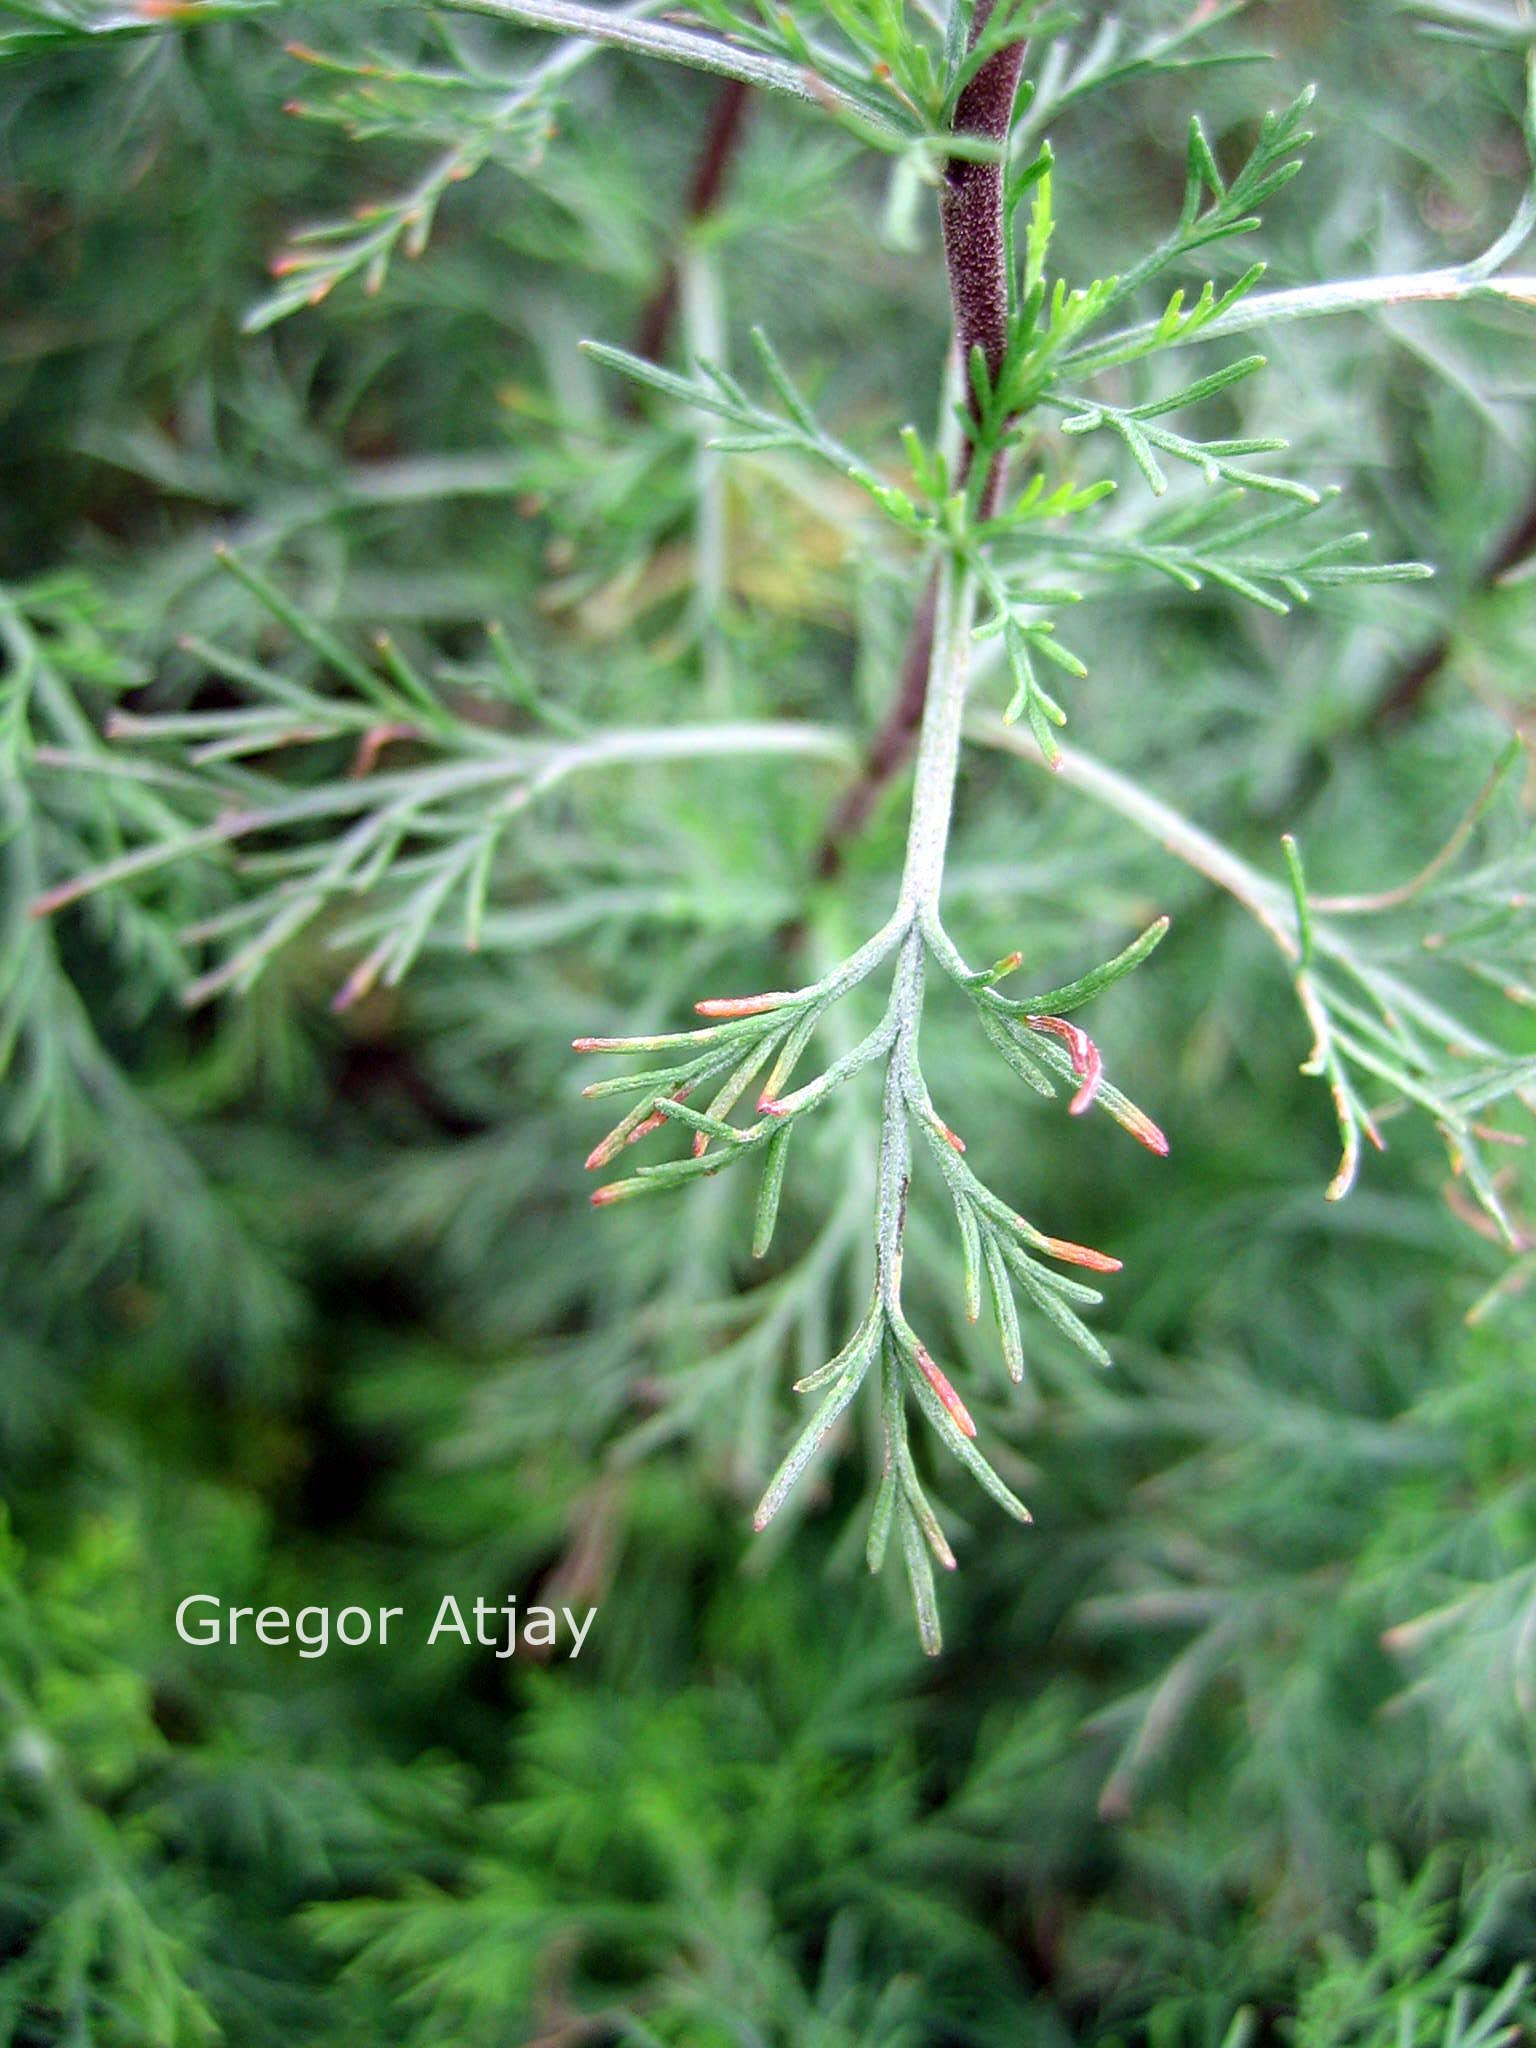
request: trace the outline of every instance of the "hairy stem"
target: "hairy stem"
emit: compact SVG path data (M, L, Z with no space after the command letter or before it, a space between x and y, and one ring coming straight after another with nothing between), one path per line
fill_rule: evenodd
M893 1002L898 1018L897 1039L892 1048L885 1076L877 1180L876 1241L877 1288L882 1309L893 1320L900 1317L902 1257L911 1169L911 1148L906 1087L907 1055L914 1044L920 1021L926 956L922 934L915 923L903 943L893 990Z
M971 635L975 605L975 575L947 560L939 568L932 650L918 750L900 902L916 918L925 922L936 912L949 834L960 748L964 707L971 666Z
M1136 827L1165 851L1222 889L1251 914L1293 969L1302 961L1303 949L1291 893L1142 786L1075 747L1063 745L1050 769L1057 783L1077 789ZM1316 956L1339 965L1360 979L1368 979L1418 1024L1473 1056L1504 1057L1504 1050L1376 963L1369 963L1329 922L1315 916L1311 921L1311 943ZM965 735L972 742L1017 756L1045 769L1049 765L1030 734L986 714L968 721Z
M1001 718L988 715L971 720L967 735L973 742L1018 756L1052 770L1057 782L1077 789L1126 820L1236 900L1260 923L1286 958L1293 961L1300 956L1295 924L1285 890L1192 822L1133 781L1075 747L1059 745L1059 761L1048 765L1035 739L1021 727L1007 725Z
M725 715L730 705L730 681L726 634L729 599L729 577L724 457L712 446L714 420L706 414L695 413L694 577L689 606L692 627L700 649L704 704L717 715ZM685 344L693 359L724 363L726 358L725 321L714 251L691 244L682 256L680 274Z
M1174 347L1202 344L1259 328L1269 329L1301 320L1395 308L1400 306L1480 300L1536 305L1536 275L1488 275L1474 265L1339 281L1246 295L1228 312L1188 332L1174 335L1167 345ZM1061 372L1077 380L1141 354L1160 324L1153 318L1066 353L1060 360Z
M818 880L831 881L841 872L849 843L859 834L878 800L910 754L923 716L932 651L939 576L935 569L925 581L911 622L899 672L898 686L887 713L868 748L858 779L850 785L832 812L818 849L815 870Z
M636 19L626 11L585 4L585 0L444 0L449 11L474 14L605 43L639 55L668 60L857 117L866 127L895 135L899 132L869 107L859 103L825 79L814 75L796 63L755 51L709 32Z
M211 824L152 840L51 888L29 905L32 916L48 915L96 891L168 865L192 853L234 843L253 834L361 814L374 814L380 830L392 815L420 816L429 806L505 786L498 815L508 816L546 795L572 775L613 766L773 754L843 760L848 752L840 733L791 721L610 730L575 742L495 742L482 754L434 768L373 775L286 792L245 808L226 808ZM37 767L70 775L85 773L152 782L168 773L128 757L44 745L34 750ZM177 721L135 727L120 723L118 732L147 729L169 737Z
M958 99L952 132L996 143L1000 153L996 160L951 159L946 168L940 211L961 389L971 393L967 368L973 348L980 348L990 376L998 374L1006 348L1009 307L1005 220L1006 145L1025 54L1022 40L1003 46L978 71ZM815 859L818 879L831 880L841 871L848 844L863 826L881 795L908 759L922 723L935 640L939 571L934 569L924 585L914 613L892 701L869 746L859 778L845 792L828 823ZM1005 480L1006 458L1000 451L991 457L979 494L978 517L985 520L996 512ZM993 14L995 0L976 0L967 47L973 49ZM961 481L968 478L974 447L968 440L960 460Z
M907 922L891 996L896 1028L886 1073L879 1159L876 1237L878 1290L885 1312L894 1319L900 1315L901 1255L911 1163L908 1117L921 1021L929 929L936 921L951 820L970 664L975 578L946 559L938 570L931 668L916 767L905 867L896 917Z

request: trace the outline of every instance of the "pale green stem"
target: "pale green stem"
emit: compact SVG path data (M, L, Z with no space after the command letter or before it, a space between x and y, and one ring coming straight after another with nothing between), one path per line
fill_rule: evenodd
M1053 772L1057 780L1079 790L1125 819L1240 902L1264 928L1288 960L1300 959L1287 893L1206 832L1129 779L1075 747L1061 746ZM1017 755L1044 768L1048 765L1033 736L993 715L982 714L969 721L966 735L975 743Z
M971 661L976 579L970 569L947 559L941 564L933 648L915 768L906 857L897 915L906 927L892 992L895 1027L885 1082L876 1223L877 1282L882 1308L891 1320L900 1321L901 1256L911 1164L908 1112L913 1108L927 951L934 929L950 830Z
M1057 780L1084 793L1131 823L1175 857L1231 895L1258 921L1294 971L1301 967L1302 955L1290 893L1185 817L1129 779L1075 747L1062 747L1054 772ZM1506 1059L1508 1052L1472 1030L1378 964L1367 962L1329 923L1313 917L1311 927L1314 952L1372 985L1399 1010L1432 1032L1475 1055ZM965 730L973 742L1016 755L1046 769L1045 759L1031 736L989 714L972 719Z
M891 1050L884 1083L882 1129L877 1172L876 1248L878 1293L887 1318L899 1320L904 1230L911 1171L911 1150L908 1126L907 1053L914 1047L921 1014L925 961L923 935L914 921L902 946L892 1001L898 1017L898 1037Z
M33 906L34 914L53 911L88 894L161 867L187 855L239 840L258 832L358 812L378 811L393 801L413 810L508 784L503 811L520 810L573 775L605 767L697 759L779 754L847 761L848 739L831 729L784 721L618 730L575 742L506 745L500 758L479 758L438 768L372 776L289 795L271 803L226 813L210 825L133 850L51 890ZM113 774L133 767L103 756L41 746L34 755L37 766L69 773Z
M892 127L822 78L814 77L797 64L749 49L707 33L648 21L573 0L444 0L450 11L471 13L604 43L641 55L678 62L694 69L738 79L753 86L854 115L869 128L895 133Z
M947 561L941 568L931 663L915 767L906 858L900 894L901 909L926 925L935 918L951 823L966 696L969 683L976 586L973 572Z
M724 463L720 454L709 445L719 423L712 415L696 412L694 551L694 585L691 607L702 659L704 707L709 714L723 716L730 702L730 683L723 630L728 584ZM680 262L684 336L689 357L728 368L718 268L711 247L696 239L684 249Z
M1479 300L1536 306L1536 275L1486 276L1474 265L1351 280L1343 280L1264 293L1250 293L1226 314L1171 338L1167 346L1193 345L1221 339L1261 327L1268 329L1306 319L1349 313L1362 313L1421 303L1444 303ZM1062 374L1088 375L1142 353L1160 324L1150 319L1066 354L1061 361Z

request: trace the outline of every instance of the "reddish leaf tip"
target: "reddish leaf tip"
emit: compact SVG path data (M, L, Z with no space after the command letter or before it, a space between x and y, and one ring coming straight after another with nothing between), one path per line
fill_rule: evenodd
M1120 1272L1123 1268L1123 1261L1091 1248L1070 1241L1047 1237L1042 1248L1052 1257L1060 1261L1104 1273Z
M962 1400L946 1376L923 1346L918 1345L915 1352L916 1363L961 1433L968 1438L974 1438L977 1433L976 1426Z
M699 1015L714 1018L742 1018L756 1015L782 1006L786 998L782 993L770 992L735 998L711 998L696 1002L694 1008Z
M1140 1110L1134 1110L1123 1119L1125 1127L1135 1139L1147 1149L1162 1157L1168 1156L1170 1148L1168 1139L1158 1126Z
M1096 1045L1086 1032L1066 1019L1052 1016L1029 1016L1024 1020L1031 1029L1059 1037L1067 1044L1074 1073L1080 1078L1081 1084L1068 1107L1073 1116L1084 1114L1096 1097L1103 1073L1101 1056Z
M334 1015L342 1015L367 993L373 982L377 970L373 963L364 961L348 975L332 996L329 1007Z

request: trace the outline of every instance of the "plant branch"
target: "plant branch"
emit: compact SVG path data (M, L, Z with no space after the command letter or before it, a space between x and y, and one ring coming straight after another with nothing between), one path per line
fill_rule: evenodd
M964 706L970 677L976 588L974 573L945 560L938 569L932 650L915 774L900 903L924 925L936 917L948 840L961 741Z
M1470 839L1511 770L1524 758L1525 744L1518 734L1509 741L1475 799L1438 852L1406 882L1375 893L1312 897L1313 908L1332 915L1368 915L1405 906L1423 894L1453 863Z
M446 765L361 776L309 790L284 790L267 800L225 808L212 824L154 840L53 887L31 904L33 916L48 915L96 891L168 865L187 855L243 840L255 834L357 813L366 817L419 816L427 807L506 785L502 814L520 811L576 774L611 766L779 753L837 761L846 758L846 741L836 730L795 721L765 722L613 730L576 741L506 741L487 735L484 750ZM41 745L33 755L38 768L69 774L142 774L142 762ZM127 737L182 737L189 720L171 716L141 719L119 716L113 731ZM276 744L275 730L263 736L265 745Z
M1303 286L1264 293L1250 292L1226 312L1185 332L1167 337L1164 346L1186 346L1225 338L1261 327L1268 329L1307 319L1372 311L1422 303L1447 303L1478 300L1536 306L1536 275L1489 276L1476 264ZM1085 377L1142 353L1159 330L1160 320L1146 320L1062 356L1060 371Z
M443 0L451 11L477 14L612 45L635 54L664 59L814 104L857 120L864 128L884 130L894 137L898 131L830 83L795 64L706 33L657 22L645 22L577 0Z
M1289 963L1301 963L1303 944L1289 889L1274 881L1161 799L1076 746L1059 746L1059 760L1049 764L1031 734L993 714L979 714L966 721L965 737L974 743L1018 756L1050 770L1055 781L1076 789L1128 821L1173 856L1229 894L1256 918ZM1374 979L1401 1000L1426 1027L1453 1039L1469 1055L1502 1057L1503 1050L1397 980L1377 970ZM1312 951L1362 977L1372 971L1368 962L1330 925L1312 918L1308 934ZM1475 802L1479 815L1496 783L1492 777ZM1511 765L1512 748L1502 758L1494 774L1500 782ZM1349 911L1364 907L1364 899L1339 899ZM1410 900L1422 877L1417 876L1404 894ZM1321 899L1335 910L1339 903Z
M884 1061L883 1110L876 1179L874 1293L849 1343L795 1385L822 1397L766 1488L753 1517L759 1531L773 1519L873 1372L879 1387L885 1455L866 1548L870 1569L879 1571L893 1529L898 1532L925 1652L937 1654L941 1640L929 1558L952 1570L956 1560L919 1477L908 1441L908 1407L916 1406L946 1450L1006 1512L1025 1522L1029 1513L974 1445L977 1429L962 1399L904 1316L901 1283L915 1129L934 1158L954 1206L966 1264L967 1316L981 1313L983 1263L1010 1380L1022 1379L1024 1367L1014 1289L1100 1364L1108 1355L1076 1311L1103 1299L1098 1290L1056 1272L1045 1261L1113 1273L1120 1262L1083 1245L1045 1235L983 1184L961 1158L965 1144L937 1113L922 1072L919 1049L929 955L966 989L1005 1061L1043 1095L1054 1095L1053 1073L1074 1081L1073 1115L1097 1100L1144 1144L1161 1154L1168 1148L1156 1126L1103 1079L1099 1055L1087 1035L1048 1009L1084 1002L1143 959L1167 927L1162 919L1116 960L1047 996L1009 1003L992 986L1021 963L1017 952L979 974L969 970L941 927L939 909L973 657L979 570L956 549L939 563L929 681L918 744L905 864L896 909L884 926L837 967L806 988L705 999L695 1005L705 1028L663 1035L577 1039L582 1053L662 1054L668 1063L590 1087L588 1094L640 1097L588 1156L589 1169L607 1168L630 1145L675 1122L694 1132L693 1156L648 1166L596 1189L592 1203L605 1207L674 1189L756 1154L764 1160L753 1249L761 1257L770 1245L792 1128L861 1071ZM895 954L887 1009L878 1025L812 1080L784 1091L828 1008ZM733 1126L728 1114L772 1059L752 1124ZM694 1102L707 1084L719 1086L705 1107Z
M1197 825L1133 781L1074 746L1060 745L1058 761L1049 765L1032 735L992 714L978 714L966 723L966 737L976 744L1003 751L1050 769L1056 781L1080 791L1132 824L1173 856L1226 892L1255 917L1288 961L1299 961L1300 949L1286 891Z
M1234 898L1257 920L1287 962L1314 1041L1302 1071L1328 1081L1345 1151L1327 1194L1336 1201L1349 1191L1359 1162L1361 1135L1382 1146L1375 1120L1357 1092L1354 1075L1368 1076L1391 1087L1396 1103L1414 1103L1432 1117L1446 1139L1456 1174L1466 1174L1482 1207L1511 1247L1516 1237L1479 1148L1490 1136L1480 1114L1507 1097L1536 1114L1536 1061L1496 1044L1380 962L1357 949L1313 912L1321 905L1336 914L1390 909L1410 900L1442 866L1440 858L1407 885L1378 898L1309 898L1295 841L1285 839L1292 888L1281 887L1150 793L1075 747L1062 747L1049 766L1058 778L1118 814ZM990 715L969 722L969 739L1045 766L1045 757L1033 737ZM1505 754L1469 814L1474 822L1521 751L1518 740ZM1464 844L1465 830L1458 826L1450 851ZM1330 969L1335 987L1319 978Z
M967 372L972 350L979 349L990 377L995 378L1006 354L1010 298L1007 264L1005 149L1025 54L1023 39L1004 46L982 65L957 100L952 132L997 145L997 158L954 157L947 163L940 213L961 389L968 392L972 420L977 420L976 400ZM845 792L829 821L815 859L818 879L831 881L841 869L846 849L907 759L923 721L928 677L934 650L939 571L932 569L918 598L891 703L870 744L859 779ZM978 519L991 518L999 504L1007 465L1004 451L992 455L980 489ZM966 48L974 49L994 12L995 0L977 0ZM974 447L967 440L960 459L960 481L965 483Z

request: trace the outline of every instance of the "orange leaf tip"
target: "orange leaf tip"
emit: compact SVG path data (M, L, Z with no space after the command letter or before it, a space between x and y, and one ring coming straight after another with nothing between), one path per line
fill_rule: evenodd
M1160 1156L1166 1157L1170 1153L1169 1141L1159 1127L1141 1111L1132 1106L1122 1118L1123 1125L1136 1140L1149 1150Z
M968 1438L975 1438L977 1431L973 1419L947 1377L934 1361L922 1345L916 1347L915 1357L919 1368L961 1433Z
M782 1007L793 998L787 992L769 992L761 994L734 998L714 998L697 1001L694 1006L696 1013L706 1017L726 1019L749 1017Z
M1060 1261L1104 1273L1122 1271L1122 1261L1092 1248L1056 1238L1046 1238L1041 1248L1050 1256Z
M382 963L371 955L351 971L331 998L330 1007L333 1014L341 1015L371 990Z

